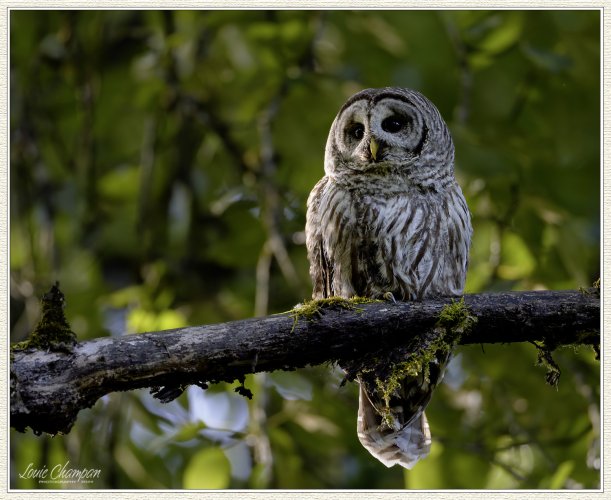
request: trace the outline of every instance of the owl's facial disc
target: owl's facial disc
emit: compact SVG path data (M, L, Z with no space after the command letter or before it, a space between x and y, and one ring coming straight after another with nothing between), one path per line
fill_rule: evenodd
M440 114L433 104L418 92L397 88L365 89L348 99L334 120L327 142L325 154L325 171L330 175L362 173L385 176L389 171L404 177L411 182L419 182L430 177L432 171L441 170L444 176L453 176L454 148L450 134Z
M385 163L409 166L420 153L426 139L427 130L422 116L410 102L392 97L384 97L378 100L363 99L350 103L338 117L335 140L339 156L343 159L342 164L349 170L367 170Z

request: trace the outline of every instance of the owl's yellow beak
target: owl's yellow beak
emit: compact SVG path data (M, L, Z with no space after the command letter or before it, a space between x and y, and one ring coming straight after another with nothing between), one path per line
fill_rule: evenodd
M370 140L370 144L369 148L371 153L374 160L374 161L377 160L377 154L379 147L379 145L373 137Z

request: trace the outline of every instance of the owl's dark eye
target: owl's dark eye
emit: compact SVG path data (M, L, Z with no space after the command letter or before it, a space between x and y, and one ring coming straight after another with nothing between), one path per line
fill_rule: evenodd
M392 133L396 133L403 129L407 122L405 118L398 116L392 116L387 118L382 121L382 129L386 132Z
M349 128L348 132L351 137L355 139L360 140L363 138L364 134L364 127L362 124L356 123L358 124L354 124Z

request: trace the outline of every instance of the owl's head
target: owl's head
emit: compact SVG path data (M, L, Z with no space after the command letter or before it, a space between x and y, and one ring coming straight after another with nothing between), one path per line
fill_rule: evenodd
M413 90L402 88L365 89L350 97L340 110L331 127L325 151L325 171L327 175L349 175L361 172L392 171L418 182L425 182L429 179L453 176L454 146L448 128L436 107L423 95Z

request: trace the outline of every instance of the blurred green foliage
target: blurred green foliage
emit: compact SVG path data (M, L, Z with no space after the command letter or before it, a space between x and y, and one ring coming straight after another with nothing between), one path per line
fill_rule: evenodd
M600 177L600 11L581 11L56 11L12 10L10 16L10 105L11 149L10 202L11 340L20 341L31 332L40 314L39 297L58 279L67 298L67 317L80 340L250 317L287 310L311 294L303 232L306 196L323 173L323 152L328 128L345 98L362 88L393 85L417 88L435 102L451 128L456 143L458 176L473 214L474 234L467 292L573 288L590 285L599 275ZM354 385L338 388L342 375L337 368L323 367L246 377L255 398L248 402L223 384L205 391L193 387L167 406L155 401L146 391L110 394L82 413L70 435L53 437L11 433L11 486L18 488L61 487L18 477L28 467L70 462L72 467L101 469L91 488L594 488L600 486L599 365L590 351L565 349L553 353L563 372L558 391L544 385L544 370L534 366L537 352L531 345L461 347L428 411L434 442L431 456L411 471L384 468L361 447L355 434L357 397Z

